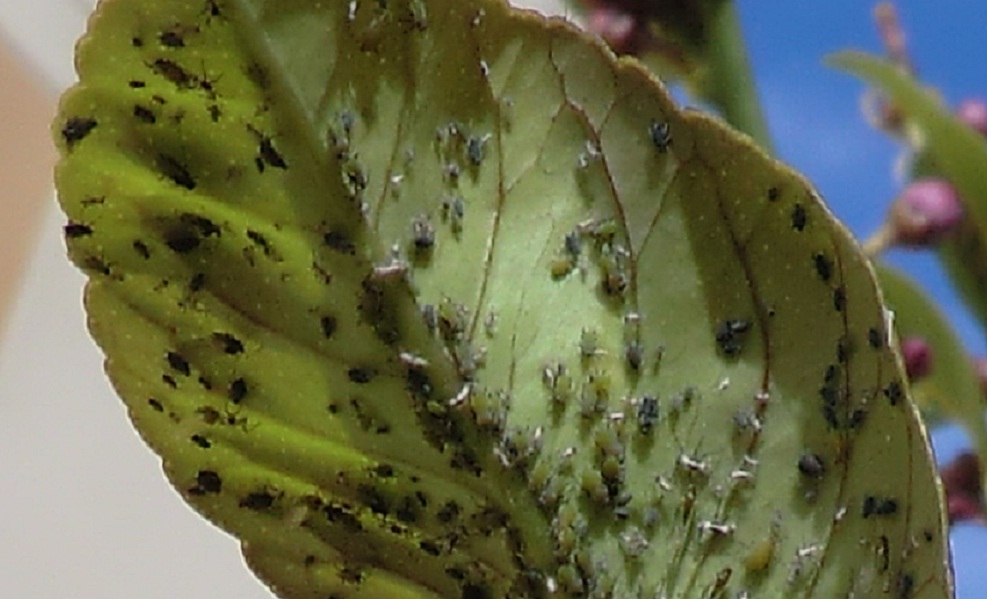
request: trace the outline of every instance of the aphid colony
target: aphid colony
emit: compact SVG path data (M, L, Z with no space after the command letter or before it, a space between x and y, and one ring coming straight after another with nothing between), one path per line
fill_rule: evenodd
M631 282L632 266L632 258L629 250L617 240L618 226L613 219L590 219L580 223L571 231L564 236L562 247L556 256L549 262L549 270L553 279L560 280L577 271L586 274L587 260L591 260L600 270L600 286L606 296L618 302L623 302Z

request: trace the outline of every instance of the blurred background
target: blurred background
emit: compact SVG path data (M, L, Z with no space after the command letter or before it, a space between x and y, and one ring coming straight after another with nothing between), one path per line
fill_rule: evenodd
M62 218L52 197L51 170L55 158L48 129L60 93L73 82L72 49L94 0L0 0L0 227L0 540L0 598L213 598L265 599L271 597L243 566L234 542L190 511L163 479L158 459L146 449L128 423L125 412L102 375L100 355L86 334L80 299L83 279L65 259L61 233ZM857 82L820 64L824 54L851 47L881 52L868 1L846 0L812 3L781 0L737 1L765 109L780 157L812 179L834 211L861 238L878 228L888 203L902 187L891 169L899 153L897 146L865 124L858 109L862 88ZM968 97L987 97L987 62L981 63L987 31L987 4L979 0L954 0L948 3L902 0L897 3L920 78L937 87L951 106ZM891 260L920 279L941 303L973 354L987 353L984 335L956 298L933 258L919 252L896 252ZM955 526L952 535L959 599L987 597L987 532L976 524ZM949 460L966 442L954 426L933 433L939 462ZM558 0L516 0L557 15L566 12Z

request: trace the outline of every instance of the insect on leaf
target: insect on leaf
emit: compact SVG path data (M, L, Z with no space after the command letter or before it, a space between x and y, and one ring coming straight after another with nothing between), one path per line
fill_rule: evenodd
M351 2L192 0L161 2L106 0L99 7L77 57L80 82L62 101L55 131L62 157L56 174L71 259L90 276L85 296L92 333L107 355L106 368L144 440L162 457L168 478L188 503L241 540L248 564L281 597L521 598L560 594L595 597L855 596L948 597L951 587L940 498L923 429L904 390L892 346L867 343L872 329L886 339L881 300L868 264L805 181L711 118L675 108L662 87L635 63L621 61L569 25L512 10L497 1L401 0Z

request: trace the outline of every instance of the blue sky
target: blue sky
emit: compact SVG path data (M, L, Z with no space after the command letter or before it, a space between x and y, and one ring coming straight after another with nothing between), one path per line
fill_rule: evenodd
M854 0L831 0L827 2L792 2L788 0L758 0L738 3L763 103L780 157L808 176L819 189L837 216L859 237L866 237L881 224L886 206L903 185L893 176L893 165L901 150L896 144L864 123L859 107L863 85L850 77L822 65L822 56L848 47L880 53L881 48L872 17L873 2ZM984 59L987 40L987 4L981 0L955 0L940 4L925 0L903 0L896 3L908 37L909 52L923 81L936 87L951 106L968 97L987 98L987 63ZM923 252L897 251L889 255L890 260L919 279L942 306L972 353L987 354L984 332L964 308L932 255ZM987 598L987 529L967 524L952 531L958 599ZM954 427L933 431L938 460L948 460L965 443L962 434Z

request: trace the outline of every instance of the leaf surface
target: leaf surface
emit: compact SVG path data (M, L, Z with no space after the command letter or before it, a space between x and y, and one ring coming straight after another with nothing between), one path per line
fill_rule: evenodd
M77 57L81 83L64 97L55 127L62 158L56 174L71 258L90 276L86 297L92 333L107 354L107 370L145 441L162 456L168 477L191 506L242 540L249 565L283 598L535 597L556 593L594 597L848 596L950 597L941 499L923 429L904 387L872 272L856 246L804 180L707 116L675 108L660 85L634 62L621 61L565 24L511 11L502 2L419 0L379 2L106 0L98 10Z

